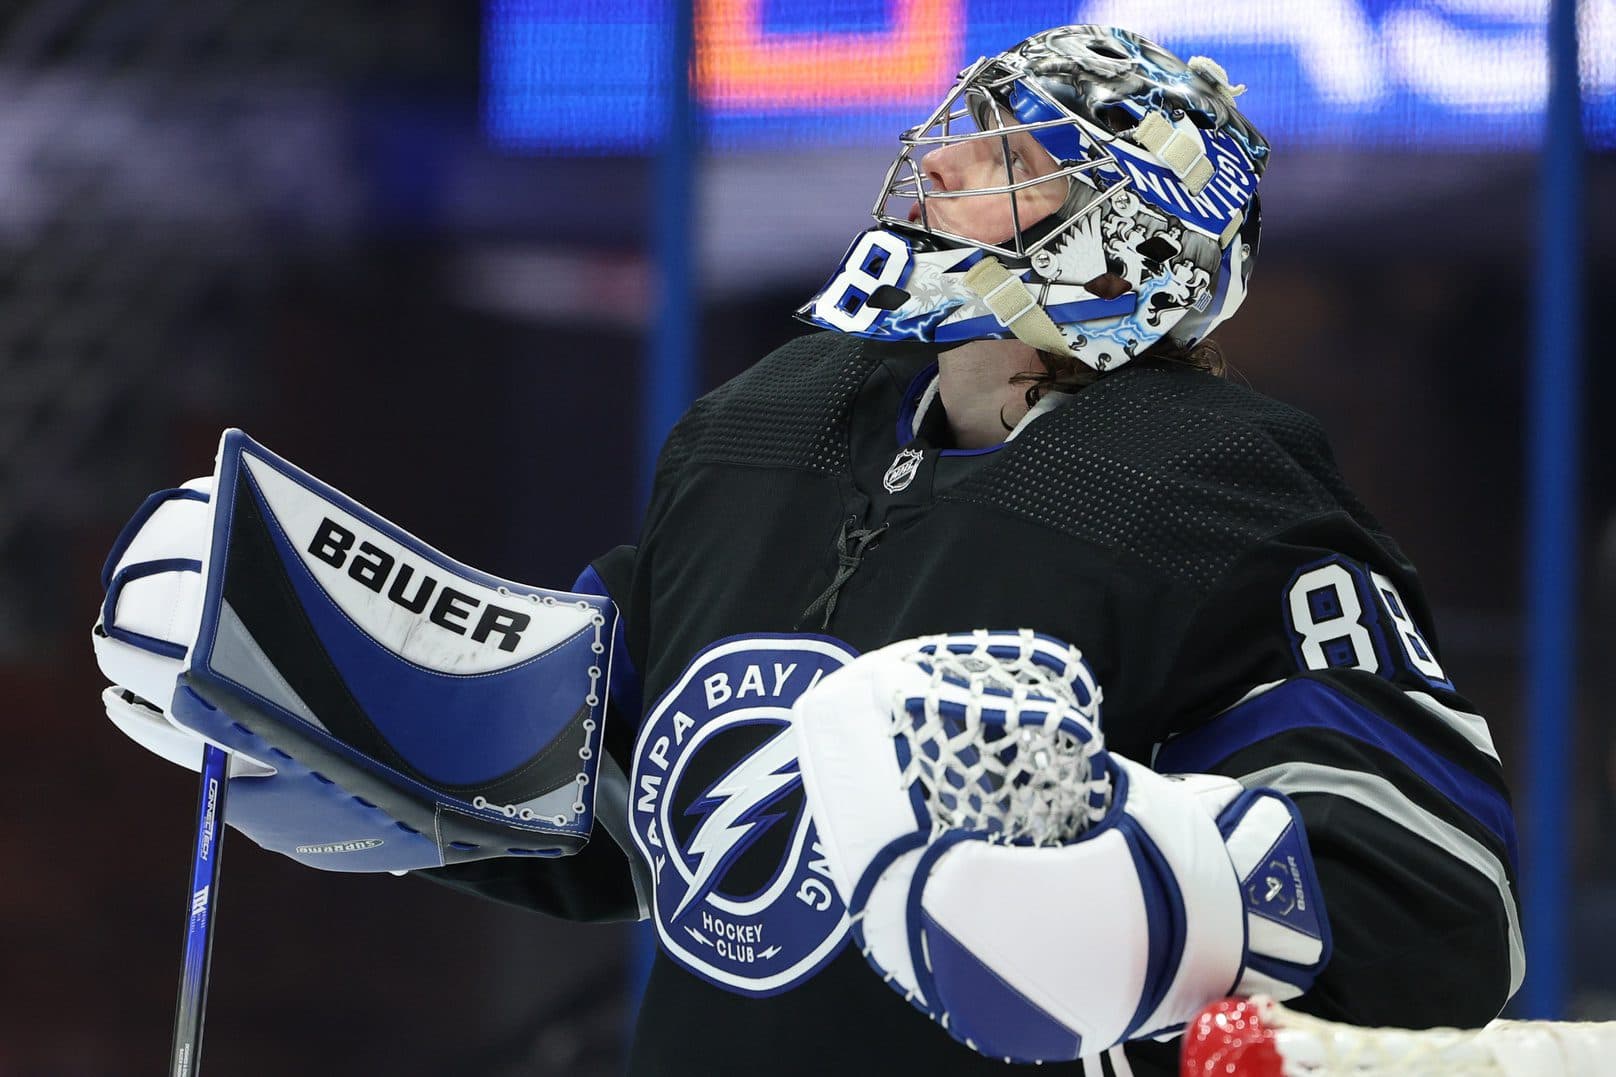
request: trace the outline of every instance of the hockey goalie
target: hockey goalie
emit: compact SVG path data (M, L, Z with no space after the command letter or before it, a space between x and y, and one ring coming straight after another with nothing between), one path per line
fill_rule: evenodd
M696 402L666 440L639 541L602 556L565 592L500 581L454 561L237 433L226 436L213 475L151 503L114 550L96 639L114 722L153 751L197 767L207 747L231 754L226 821L267 847L319 868L396 871L578 921L650 919L659 942L629 1064L634 1074L980 1074L1025 1061L1084 1075L1176 1073L1176 1036L1211 999L1260 993L1332 1021L1474 1028L1494 1018L1524 976L1512 810L1488 728L1449 678L1415 569L1342 480L1316 421L1228 379L1210 333L1241 306L1259 249L1261 181L1271 148L1237 107L1242 88L1213 60L1179 58L1126 30L1068 25L969 65L934 109L901 135L874 217L799 316L816 328Z

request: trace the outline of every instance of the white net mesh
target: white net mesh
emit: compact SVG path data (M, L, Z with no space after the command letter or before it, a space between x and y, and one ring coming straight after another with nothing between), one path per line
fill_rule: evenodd
M892 710L905 787L918 789L931 818L933 836L950 829L974 830L1006 843L1048 845L1071 841L1105 815L1111 790L1098 723L1099 696L1077 651L1027 632L949 636L926 641L907 659L930 676L926 694L906 697Z

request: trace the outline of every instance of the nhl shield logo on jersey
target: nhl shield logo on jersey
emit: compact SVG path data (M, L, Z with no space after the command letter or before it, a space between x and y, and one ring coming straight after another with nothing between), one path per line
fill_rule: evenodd
M902 449L895 457L883 477L883 486L890 493L898 493L905 489L912 483L924 458L922 451L912 449Z
M663 947L681 966L730 991L757 996L777 994L811 976L838 952L848 936L849 921L806 806L789 719L790 706L808 688L857 656L839 641L817 636L735 637L701 651L656 706L640 730L633 759L631 821L636 844L653 870L654 920Z

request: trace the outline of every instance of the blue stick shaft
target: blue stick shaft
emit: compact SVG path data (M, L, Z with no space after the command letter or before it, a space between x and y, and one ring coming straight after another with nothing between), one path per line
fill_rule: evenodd
M204 746L195 841L193 850L182 973L178 994L169 1077L195 1077L199 1070L204 1013L212 947L213 912L217 902L222 846L222 827L227 789L228 753L210 744Z

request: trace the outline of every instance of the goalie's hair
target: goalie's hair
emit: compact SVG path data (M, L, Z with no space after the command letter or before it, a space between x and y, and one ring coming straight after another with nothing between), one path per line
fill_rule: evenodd
M1106 375L1071 357L1041 350L1037 353L1044 368L1044 372L1025 371L1012 376L1011 384L1026 385L1025 399L1029 407L1033 406L1044 393L1051 391L1071 393L1083 389ZM1163 338L1143 352L1140 356L1167 360L1220 377L1228 377L1229 363L1217 340L1206 339L1189 346L1168 338Z

